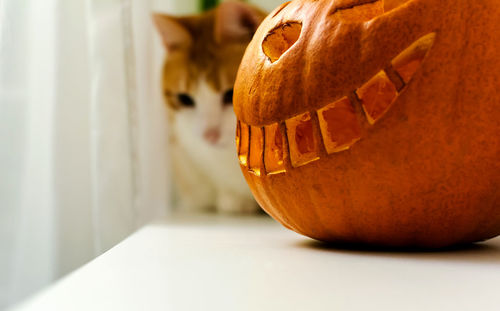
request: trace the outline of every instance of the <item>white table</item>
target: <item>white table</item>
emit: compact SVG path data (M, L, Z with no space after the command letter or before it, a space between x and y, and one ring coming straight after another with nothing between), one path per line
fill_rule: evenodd
M500 311L500 239L456 251L416 253L329 249L283 228L273 221L264 217L230 218L215 216L177 217L166 222L151 225L141 230L113 249L18 307L18 310L269 310L492 310Z

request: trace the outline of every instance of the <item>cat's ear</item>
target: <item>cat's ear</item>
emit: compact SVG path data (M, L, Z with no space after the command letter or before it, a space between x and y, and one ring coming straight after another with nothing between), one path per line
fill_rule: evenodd
M215 38L218 43L234 40L249 39L251 38L262 21L265 17L265 13L254 7L245 3L238 1L230 0L222 3L218 6L215 12Z
M182 21L178 18L163 14L155 13L153 16L153 21L155 25L161 36L163 43L167 50L171 52L174 51L189 48L192 43L193 39L189 32L186 28L182 23Z

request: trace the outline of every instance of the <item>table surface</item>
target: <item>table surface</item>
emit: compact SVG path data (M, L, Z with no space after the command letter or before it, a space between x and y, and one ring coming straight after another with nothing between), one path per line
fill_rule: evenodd
M167 221L147 226L111 250L19 306L14 310L269 310L496 310L500 310L500 238L459 249L437 252L396 252L355 249L336 249L308 239L286 229L266 217L248 217L234 218L215 216L177 216Z

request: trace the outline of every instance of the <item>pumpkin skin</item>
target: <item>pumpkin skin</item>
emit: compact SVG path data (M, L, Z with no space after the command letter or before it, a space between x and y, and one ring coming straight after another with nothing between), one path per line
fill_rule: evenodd
M495 0L425 0L389 1L384 12L380 12L381 2L358 0L295 0L278 8L268 16L257 31L244 57L236 80L233 103L238 122L237 145L242 171L256 199L264 210L287 228L320 241L403 247L441 247L484 240L500 234L500 31L500 8ZM392 92L390 105L379 106L382 85L388 85L387 94ZM416 67L404 60L420 53ZM330 123L326 122L327 111L331 112ZM371 89L369 81L375 81L376 87Z

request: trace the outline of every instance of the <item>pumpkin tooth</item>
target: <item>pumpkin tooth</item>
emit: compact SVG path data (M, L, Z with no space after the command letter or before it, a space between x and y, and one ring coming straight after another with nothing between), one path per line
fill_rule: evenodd
M281 132L278 123L274 123L264 128L264 139L265 143L264 152L264 163L267 174L277 174L286 172L284 161L284 140Z
M239 120L237 121L236 130L236 135L235 140L238 156L240 151L241 137L241 124Z
M247 167L248 163L249 141L249 126L245 124L242 122L240 122L240 132L238 156L240 164Z
M406 84L409 82L420 66L425 57L434 43L436 34L435 33L431 33L422 37L416 41L401 53L395 58L391 62L392 66Z
M263 171L263 145L264 141L263 134L263 129L260 127L250 126L250 131L249 135L250 139L249 160L249 171L253 173L259 177Z
M294 167L302 166L319 159L319 154L316 148L317 144L314 134L313 125L310 113L306 111L306 113L296 116L285 121L292 165Z
M398 94L396 87L388 77L384 71L381 71L373 77L356 91L356 94L360 101L368 121L372 125L377 121L388 111Z
M318 117L321 131L326 150L328 154L339 152L349 149L353 145L361 139L361 129L357 119L356 113L350 101L347 97L345 97L318 110Z

